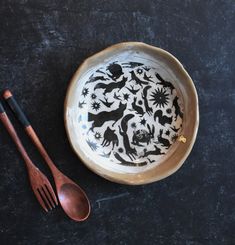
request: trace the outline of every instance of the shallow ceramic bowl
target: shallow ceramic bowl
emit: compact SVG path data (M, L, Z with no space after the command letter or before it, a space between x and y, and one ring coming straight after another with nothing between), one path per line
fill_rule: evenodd
M115 182L135 185L148 183L162 179L170 175L180 168L192 149L197 133L199 118L197 94L193 82L179 61L169 53L161 49L138 42L127 42L114 45L100 52L85 60L74 75L69 86L65 102L65 124L69 140L75 152L90 169L101 176Z

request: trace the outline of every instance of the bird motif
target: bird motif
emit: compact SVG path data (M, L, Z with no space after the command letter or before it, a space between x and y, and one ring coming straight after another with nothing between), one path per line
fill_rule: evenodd
M78 106L79 108L83 108L84 107L82 106L86 104L84 100L83 102L79 102Z
M94 74L92 74L89 78L89 80L84 84L92 83L99 80L101 81L105 81L110 79L103 77L105 76L94 76Z
M111 154L112 151L111 151L107 153L103 152L102 154L98 154L102 157L109 158Z
M177 133L178 132L180 128L176 128L174 125L174 127L170 127L173 131Z
M134 86L131 85L130 84L131 88L126 87L132 94L136 95L140 89L136 89L135 91Z
M100 69L96 70L97 73L107 74L104 72Z
M106 100L104 101L100 99L99 99L106 107L110 108L111 106L114 102L108 102L108 100L105 96L104 100Z
M146 66L142 68L145 70L148 71L152 68Z
M113 98L121 101L122 100L120 95L117 95L115 91L114 96Z
M151 163L155 162L155 160L152 160L149 158L146 159Z
M144 78L143 76L144 80L151 82L154 82L150 79L153 78L151 76L147 76L146 71L144 74Z

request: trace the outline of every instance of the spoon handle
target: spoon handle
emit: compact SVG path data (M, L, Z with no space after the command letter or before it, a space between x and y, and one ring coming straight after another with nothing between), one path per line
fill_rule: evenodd
M10 135L14 142L17 147L18 150L22 156L25 162L28 169L34 168L35 167L27 153L22 143L17 134L15 129L7 115L3 106L0 101L0 119L6 129Z
M6 101L10 107L16 117L22 125L24 128L28 136L29 136L33 143L36 147L47 164L52 172L54 179L60 174L60 171L58 170L53 162L49 156L46 150L42 144L36 133L32 127L28 119L23 111L15 99L13 95L9 89L8 89L3 92L3 97Z

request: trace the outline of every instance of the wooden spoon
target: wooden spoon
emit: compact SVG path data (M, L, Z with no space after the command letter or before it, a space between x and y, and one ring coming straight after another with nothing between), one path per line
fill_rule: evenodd
M79 186L66 176L60 171L58 169L53 162L47 153L45 149L28 120L24 113L21 109L10 91L11 90L5 90L3 93L4 100L5 99L15 115L23 126L27 134L30 138L40 153L49 167L53 175L54 179L59 200L62 207L67 215L72 219L76 221L83 221L87 219L90 213L90 203L85 193Z

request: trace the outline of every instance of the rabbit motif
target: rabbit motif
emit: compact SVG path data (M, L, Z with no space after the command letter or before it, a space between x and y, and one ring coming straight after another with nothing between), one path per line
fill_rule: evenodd
M163 131L164 130L160 129L160 134L158 136L158 141L160 144L168 149L171 145L169 140L165 138L162 137Z

